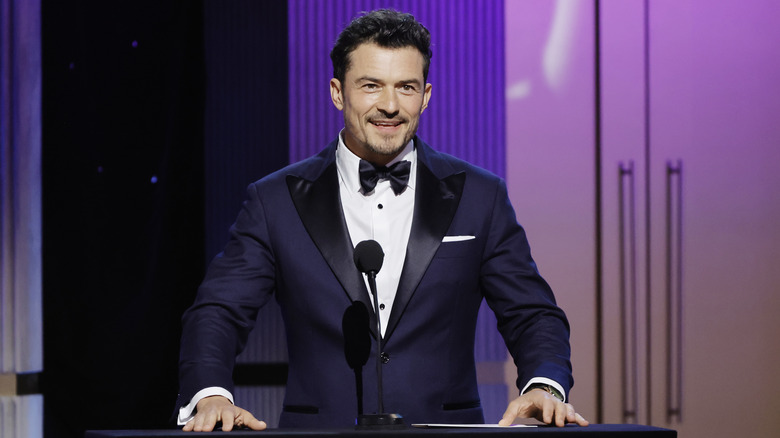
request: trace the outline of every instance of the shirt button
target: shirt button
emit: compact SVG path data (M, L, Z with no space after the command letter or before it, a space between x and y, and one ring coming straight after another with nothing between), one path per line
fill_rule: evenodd
M385 309L385 305L384 303L380 303L379 308L380 310L384 310Z
M379 209L383 209L383 204L378 204L377 207Z

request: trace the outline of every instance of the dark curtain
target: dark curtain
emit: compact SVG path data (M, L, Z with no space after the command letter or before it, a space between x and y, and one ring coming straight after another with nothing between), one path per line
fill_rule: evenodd
M50 437L80 437L85 429L152 428L168 427L177 393L177 365L181 312L190 304L204 271L204 143L203 138L204 84L202 8L201 1L76 1L42 0L43 53L43 219L45 436Z
M287 2L280 0L268 1L246 0L203 0L206 77L206 100L204 129L206 190L205 194L206 216L206 258L210 261L226 244L229 227L235 220L250 183L288 164L288 61ZM315 91L327 92L326 83Z

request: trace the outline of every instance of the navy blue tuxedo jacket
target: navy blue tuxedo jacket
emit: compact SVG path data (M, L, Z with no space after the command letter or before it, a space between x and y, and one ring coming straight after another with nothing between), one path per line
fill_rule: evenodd
M376 413L375 317L363 278L353 263L353 249L340 204L335 155L337 140L317 155L287 167L252 184L224 251L213 260L192 307L184 315L180 370L181 399L185 405L198 390L215 385L233 390L231 375L236 355L242 350L260 307L274 297L282 309L289 353L289 373L280 427L348 427L355 424L361 391L364 413ZM572 383L568 323L546 282L541 278L530 255L528 242L509 202L505 183L494 174L432 149L416 137L418 172L413 224L400 283L381 348L387 361L383 366L385 411L403 414L407 423L479 423L484 421L478 395L474 355L475 326L480 303L484 298L497 316L498 328L518 368L518 387L533 377L546 377L559 382L568 393ZM470 241L442 242L444 236L475 236Z

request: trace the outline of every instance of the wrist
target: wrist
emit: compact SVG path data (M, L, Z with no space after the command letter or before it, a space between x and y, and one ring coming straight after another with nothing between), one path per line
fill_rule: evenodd
M532 390L537 389L542 390L550 394L562 402L565 402L563 395L555 388L551 385L542 383L534 383L529 386L523 394L527 393Z

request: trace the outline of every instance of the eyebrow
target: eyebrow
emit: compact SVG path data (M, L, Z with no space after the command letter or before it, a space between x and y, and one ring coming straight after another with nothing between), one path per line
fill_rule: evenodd
M412 80L407 80L401 81L398 83L405 85L409 84L419 86L423 85L422 84L418 79L410 79Z
M355 83L365 82L363 81L369 82L384 83L386 82L377 78L366 76L355 79ZM408 79L406 80L402 80L397 82L397 84L405 85L410 84L420 86L421 82L417 79Z

